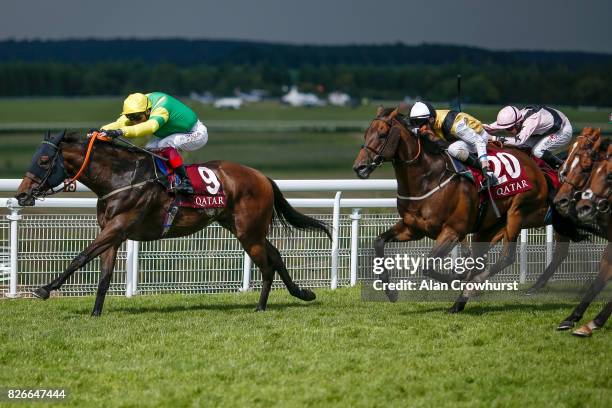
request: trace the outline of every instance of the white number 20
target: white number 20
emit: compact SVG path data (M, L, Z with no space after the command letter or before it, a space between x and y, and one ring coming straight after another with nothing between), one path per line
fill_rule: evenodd
M507 181L507 177L505 175L501 175L501 165L503 164L506 170L506 174L512 179L515 179L520 176L521 169L519 161L513 155L503 152L499 152L495 155L488 156L488 158L493 165L493 170L495 175L499 182L499 184L503 184Z
M217 178L217 177L213 171L207 167L199 166L198 171L202 179L206 185L207 190L212 196L218 193L220 187L220 183Z

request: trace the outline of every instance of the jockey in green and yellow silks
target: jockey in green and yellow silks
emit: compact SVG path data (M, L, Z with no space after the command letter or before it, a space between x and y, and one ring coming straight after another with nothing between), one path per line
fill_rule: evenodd
M155 139L146 144L146 148L157 149L172 147L178 150L192 151L201 148L207 143L208 135L206 126L199 121L196 114L187 106L174 97L161 92L154 92L147 94L137 93L131 94L125 99L121 115L117 120L102 127L102 132L110 137L124 136L128 137L155 136ZM169 163L181 180L176 192L193 194L193 189L186 174L184 166L179 156L178 160L169 159Z

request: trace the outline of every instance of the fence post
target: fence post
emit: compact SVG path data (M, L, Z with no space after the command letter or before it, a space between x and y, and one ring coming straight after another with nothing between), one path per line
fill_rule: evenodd
M351 235L350 270L350 286L355 286L357 282L358 267L359 251L359 221L362 217L360 213L361 209L356 208L352 210L351 218Z
M246 251L244 252L243 263L243 277L242 288L239 290L245 292L250 289L250 283L251 275L252 261L250 257Z
M332 258L331 263L331 281L330 285L331 289L336 289L338 284L338 267L339 245L339 228L340 208L340 204L342 192L338 191L335 195L333 211L333 216L332 247L331 254Z
M15 199L9 199L7 202L7 208L11 211L7 218L10 224L10 271L9 292L6 296L10 298L16 298L20 296L17 292L18 280L18 249L19 245L18 236L18 224L22 217L20 213L21 208L18 204Z
M520 240L520 271L519 282L524 284L526 280L527 268L527 229L521 229Z
M551 225L547 225L546 228L546 266L547 266L552 262L553 250L553 226Z
M126 297L131 297L137 294L137 281L138 273L139 242L137 241L127 240L126 247L127 254L126 265Z

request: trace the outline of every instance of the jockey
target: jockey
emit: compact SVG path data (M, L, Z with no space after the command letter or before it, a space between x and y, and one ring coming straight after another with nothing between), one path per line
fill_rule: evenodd
M531 148L532 154L541 159L555 169L562 165L564 161L552 154L551 149L566 147L572 138L572 127L567 117L561 111L544 106L529 106L520 110L513 106L507 106L499 111L496 122L484 126L487 131L493 134L508 131L515 138L507 139L503 143L516 146L523 145Z
M489 166L486 150L486 146L489 136L483 127L480 121L465 113L451 110L435 110L431 104L424 102L415 102L410 111L410 124L418 127L417 132L423 130L430 130L440 139L452 142L448 148L449 154L472 167L480 169L485 177L486 183L495 184L495 177ZM469 153L477 153L475 157Z
M124 101L122 114L117 120L102 127L102 132L107 136L112 138L120 136L135 137L154 135L157 139L150 141L145 147L149 149L160 149L171 147L178 150L193 151L202 147L207 143L208 137L207 128L190 108L172 96L161 92L154 92L147 94L138 93L130 94ZM176 188L177 193L193 194L194 190L188 177L180 155L169 158L168 163L180 179L180 183Z

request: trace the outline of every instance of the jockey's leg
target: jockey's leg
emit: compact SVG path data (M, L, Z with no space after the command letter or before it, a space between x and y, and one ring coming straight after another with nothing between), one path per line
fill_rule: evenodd
M551 150L567 147L572 137L572 126L567 120L560 131L552 135L542 138L534 147L532 151L533 155L543 160L553 168L557 169L565 162L553 154Z
M485 177L486 182L490 185L496 184L495 182L493 173L489 170L486 147L489 137L488 133L483 130L478 133L464 122L459 122L456 127L455 132L457 136L465 145L458 145L459 141L452 144L457 144L456 150L458 150L457 153L464 157L463 161L475 167L480 169ZM469 152L476 153L479 166L475 164L473 160L469 160ZM449 151L452 155L451 148L449 145ZM465 149L466 145L468 149Z
M194 194L193 187L188 177L181 157L178 150L193 151L202 147L208 142L208 137L207 128L198 120L189 133L178 133L170 135L159 141L158 148L172 148L165 151L165 157L169 158L168 163L180 179L180 184L177 186L176 191L183 194Z

